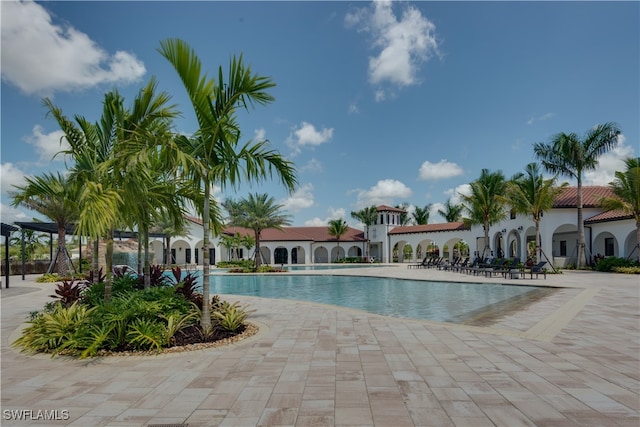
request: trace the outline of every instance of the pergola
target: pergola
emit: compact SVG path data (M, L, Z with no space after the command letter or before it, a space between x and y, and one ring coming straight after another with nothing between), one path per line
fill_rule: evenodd
M9 279L10 275L9 268L9 241L11 233L18 230L18 228L9 224L1 223L1 233L4 238L5 236L5 257L4 261L5 265L5 284L6 288L9 288Z
M22 279L25 280L24 237L24 230L28 229L39 232L48 233L50 237L50 259L53 260L53 234L58 234L58 228L56 223L46 222L14 222L15 225L19 226L22 231ZM139 233L131 231L115 230L113 237L118 239L127 238L137 238ZM65 230L68 235L76 235L76 228L75 224L70 224L66 226ZM6 224L2 224L2 235L5 236L5 226L12 229L6 232L9 234L13 231L18 231L19 228ZM6 271L8 276L8 267L9 263L8 256L8 236L6 239ZM155 233L151 232L148 236L163 238L167 236L163 233ZM79 245L79 255L82 259L82 245ZM81 262L80 264L80 272L82 272ZM7 288L8 286L8 277L7 279Z

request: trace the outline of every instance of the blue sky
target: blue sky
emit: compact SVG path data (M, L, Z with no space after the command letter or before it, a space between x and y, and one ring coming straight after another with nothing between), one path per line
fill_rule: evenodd
M2 222L31 220L35 213L11 207L7 191L28 176L65 168L64 158L51 158L60 148L60 131L41 103L46 95L69 116L78 115L97 121L104 93L116 87L129 103L151 76L157 77L160 89L169 92L183 114L175 129L186 134L195 131L194 114L175 71L157 51L161 40L181 37L195 49L208 73L215 74L221 64L225 70L233 54L242 54L255 72L273 78L275 102L240 115L244 141L267 138L274 147L296 164L300 186L290 195L276 181L242 186L230 193L215 192L220 200L256 192L271 194L292 217L293 225L321 225L340 216L356 227L349 213L371 204L433 206L430 222L444 222L436 210L479 176L481 169L501 170L508 178L534 160L532 143L548 141L558 131L582 134L598 123L615 121L623 132L616 149L602 158L598 170L587 175L586 184L607 185L626 157L639 155L640 79L640 2L115 2L4 2L0 3L2 24L1 151Z

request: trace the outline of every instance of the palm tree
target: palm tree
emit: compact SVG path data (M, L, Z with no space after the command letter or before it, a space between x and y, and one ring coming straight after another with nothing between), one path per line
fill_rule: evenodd
M620 210L628 214L633 216L636 222L636 243L635 250L640 248L640 157L630 158L625 159L626 171L615 171L615 180L609 183L609 187L613 192L616 197L607 197L601 198L600 202L603 207L608 210ZM640 251L637 259L640 259Z
M563 183L559 186L556 185L557 178L543 179L538 163L529 163L525 168L525 174L519 173L513 176L511 180L507 183L505 201L518 213L530 216L534 222L536 231L535 240L536 263L541 261L540 244L540 224L543 213L550 210L553 206L556 197L569 183Z
M404 226L409 225L410 221L410 219L407 210L409 206L409 204L407 202L394 206L398 209L402 210L402 212L400 212L399 220L400 222L399 226Z
M258 269L261 263L260 240L262 230L269 228L281 229L285 226L290 224L289 216L280 213L283 206L276 203L274 198L265 193L263 194L249 194L248 198L244 198L237 202L229 200L225 205L229 207L230 221L230 225L251 229L254 233L255 249L255 268Z
M369 227L374 224L377 218L377 208L375 205L371 205L360 210L351 212L351 217L358 220L365 225L366 239L366 257L370 257L370 238Z
M457 222L461 220L462 214L464 210L464 206L459 204L453 204L450 199L444 204L444 209L438 209L438 213L445 218L446 222Z
M334 219L329 221L328 233L337 239L338 256L340 252L340 245L339 243L342 236L347 232L349 228L346 222L342 219Z
M471 195L459 194L463 201L464 207L470 216L463 221L469 225L482 224L484 232L484 247L482 255L484 258L490 250L489 239L489 232L490 226L502 220L506 217L505 204L504 200L501 196L505 193L506 182L502 171L491 172L487 169L482 169L480 177L470 184L471 190Z
M66 229L72 225L78 216L78 187L58 172L57 174L47 173L32 178L26 177L26 185L14 187L18 190L10 193L12 198L12 205L17 206L21 205L38 212L56 223L58 236L57 250L48 272L54 271L63 277L68 277L73 270L73 266L66 248Z
M423 208L416 206L414 211L412 215L414 221L416 225L423 225L428 224L430 214L433 204L429 203Z
M75 116L75 123L66 118L47 98L45 104L58 122L71 148L64 152L71 156L75 163L70 169L70 179L83 188L79 200L81 206L77 228L81 234L90 236L94 241L94 271L98 271L97 244L100 238L106 238L105 262L106 266L105 299L110 300L113 254L113 232L118 227L137 225L146 244L145 257L148 262L148 230L150 218L156 218L162 209L178 210L175 194L170 187L158 187L151 177L163 170L165 163L155 156L160 156L158 149L166 139L170 121L177 114L172 106L167 106L170 97L165 93L156 94L156 81L152 78L148 84L138 92L131 109L125 108L123 98L116 90L105 93L102 115L98 123L92 124L80 116Z
M275 100L267 91L275 86L270 78L252 74L250 67L244 65L242 57L233 57L230 64L227 81L224 80L222 67L218 67L218 82L201 73L201 61L187 43L178 39L169 39L162 42L159 51L172 65L181 79L189 97L198 123L198 128L188 144L183 146L191 157L199 161L185 170L195 188L203 192L203 207L201 211L204 235L203 250L208 253L210 244L211 194L211 185L217 184L224 188L228 184L236 186L242 177L253 182L276 174L287 189L293 191L297 181L293 164L285 159L276 151L268 149L268 141L246 144L238 149L241 133L236 117L237 110L247 110L256 104L265 106ZM208 256L203 258L203 300L209 301L210 274ZM200 325L208 331L211 327L210 306L205 302ZM221 222L214 217L214 229L220 229Z
M561 133L554 135L548 144L534 143L534 153L548 172L569 177L575 179L577 183L577 212L578 246L577 268L581 268L586 264L583 213L582 181L584 172L595 169L598 164L598 158L616 145L621 131L616 123L606 123L596 126L587 132L583 139L574 133L567 134Z

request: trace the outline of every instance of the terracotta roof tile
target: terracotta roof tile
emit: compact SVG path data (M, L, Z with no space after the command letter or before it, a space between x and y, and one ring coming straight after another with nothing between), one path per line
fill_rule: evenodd
M387 205L380 205L376 207L376 210L379 212L397 212L399 213L406 212L406 210L389 206Z
M448 231L452 231L469 230L469 227L467 227L461 222L453 222L449 223L440 223L421 225L406 226L396 227L389 232L389 234L405 234L414 233L429 232Z
M590 223L605 222L609 221L622 220L633 218L633 216L621 210L614 210L610 211L607 211L589 218L584 221L588 224Z
M331 236L328 232L328 226L323 226L319 227L285 227L281 230L272 228L263 230L261 234L261 241L309 241L322 242L337 241L335 237ZM349 227L346 233L340 239L340 241L356 241L360 242L365 240L363 231ZM237 232L241 234L248 234L253 235L253 230L237 227L227 227L224 231L225 234L234 234Z
M606 186L582 186L583 200L583 207L599 207L599 201L601 197L613 197L614 195L611 189ZM577 187L565 187L561 193L556 198L554 204L554 208L575 208L577 205Z

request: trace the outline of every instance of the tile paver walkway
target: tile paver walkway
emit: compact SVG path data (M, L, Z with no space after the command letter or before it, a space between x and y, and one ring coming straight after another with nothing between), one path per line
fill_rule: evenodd
M508 282L566 287L551 296L482 326L455 325L379 316L359 311L303 302L229 296L224 299L250 304L256 311L250 319L261 327L258 335L226 347L157 356L110 357L85 360L24 355L9 347L29 312L43 307L52 286L12 277L11 288L0 292L2 315L1 380L2 426L144 426L156 424L187 424L191 426L501 426L640 426L640 279L636 276L571 271L534 280L488 279L447 272L390 266L342 273L439 280ZM58 420L45 420L42 411L58 411ZM16 414L26 415L29 420L15 420Z

